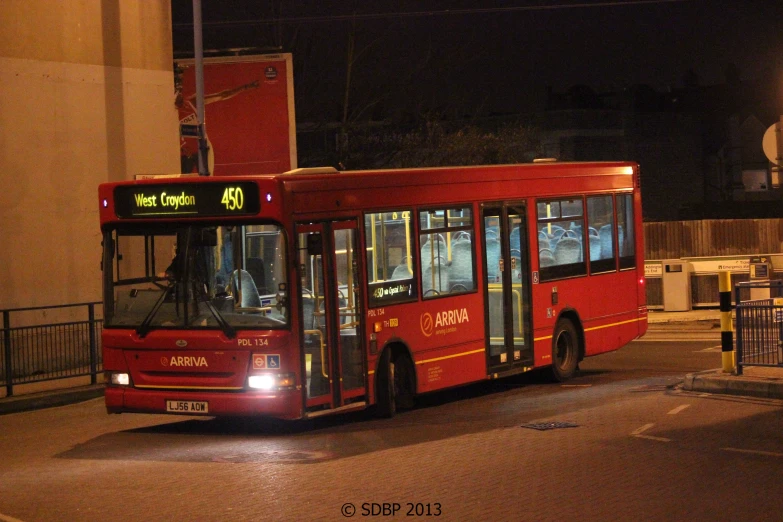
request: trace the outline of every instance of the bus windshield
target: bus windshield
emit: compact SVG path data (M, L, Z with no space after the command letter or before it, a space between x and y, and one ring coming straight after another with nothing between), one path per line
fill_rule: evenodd
M132 225L106 231L104 235L104 300L106 327L134 328L142 338L151 330L160 328L221 329L229 337L234 337L237 328L284 328L288 322L288 286L286 278L285 234L279 225L249 225L243 226L199 225Z

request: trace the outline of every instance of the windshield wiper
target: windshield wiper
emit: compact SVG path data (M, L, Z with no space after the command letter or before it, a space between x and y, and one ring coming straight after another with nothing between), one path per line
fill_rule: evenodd
M144 338L149 333L151 322L164 302L166 297L170 294L177 285L176 280L163 290L162 294L140 325L135 329L140 338Z
M215 318L217 322L228 339L233 339L236 335L236 331L226 320L219 311L218 311L210 300L205 290L202 287L200 292L204 303ZM198 284L194 284L194 287L198 287Z

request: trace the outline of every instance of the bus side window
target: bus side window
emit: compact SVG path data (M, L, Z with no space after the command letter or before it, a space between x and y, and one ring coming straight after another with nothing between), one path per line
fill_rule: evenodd
M422 277L422 295L424 299L446 295L451 295L474 291L476 287L475 280L475 245L472 233L473 228L472 209L469 205L458 207L422 210L419 214L419 239L421 247L420 265Z
M591 274L614 271L616 267L615 260L616 244L614 240L614 211L613 198L611 194L599 196L587 197L587 220L589 227L589 234L587 238L589 242L589 261Z
M539 248L539 267L541 280L546 281L561 278L586 275L587 271L588 246L589 238L584 225L583 198L579 197L552 201L537 201L537 224Z
M635 268L635 253L633 203L633 196L630 194L623 194L617 196L617 219L618 223L617 232L618 236L617 241L620 259L619 260L620 269Z
M365 242L367 258L366 266L369 291L368 295L370 307L374 307L415 300L418 296L416 281L417 276L415 267L418 256L414 250L414 236L412 230L412 210L397 210L388 212L366 213L364 219Z

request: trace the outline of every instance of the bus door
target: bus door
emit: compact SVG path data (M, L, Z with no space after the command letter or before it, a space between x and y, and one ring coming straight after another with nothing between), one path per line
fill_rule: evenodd
M352 220L303 224L297 225L297 241L299 272L299 292L301 304L300 338L302 342L305 367L306 407L312 410L336 408L365 398L365 369L363 331L360 324L362 298L358 264L361 258L358 254L357 223Z
M531 335L528 239L524 203L486 205L482 210L482 243L484 251L484 265L485 317L488 373L502 372L533 364L533 345Z

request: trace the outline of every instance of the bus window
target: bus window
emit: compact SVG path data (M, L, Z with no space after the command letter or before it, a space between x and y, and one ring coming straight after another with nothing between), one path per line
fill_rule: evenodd
M615 260L614 212L613 199L611 195L587 197L587 215L590 270L591 274L614 271L616 267Z
M415 259L411 218L412 212L408 209L388 212L368 213L364 216L367 260L367 276L369 287L368 297L370 308L414 300L418 297L416 282Z
M424 210L419 212L421 256L420 266L422 275L422 296L426 298L470 292L476 290L475 277L473 222L471 206L453 208Z
M573 198L554 201L538 201L537 206L537 224L539 248L539 261L541 280L545 281L559 278L586 275L586 265L584 253L585 237L583 209L583 198Z
M633 197L630 193L617 196L617 218L618 222L617 233L618 234L617 243L619 247L620 265L620 269L635 268L635 251L634 230L633 225L634 221L633 210Z
M261 295L276 295L280 284L285 282L285 246L284 237L279 231L277 227L272 225L247 225L245 229L245 237L244 262L246 270L250 273Z
M251 225L240 227L201 223L197 225L150 225L124 226L108 232L104 241L112 241L118 246L111 271L114 277L107 278L105 324L109 327L135 327L142 337L153 328L223 329L230 337L234 328L281 328L287 325L284 232L278 225ZM241 244L245 236L244 252L236 247Z

